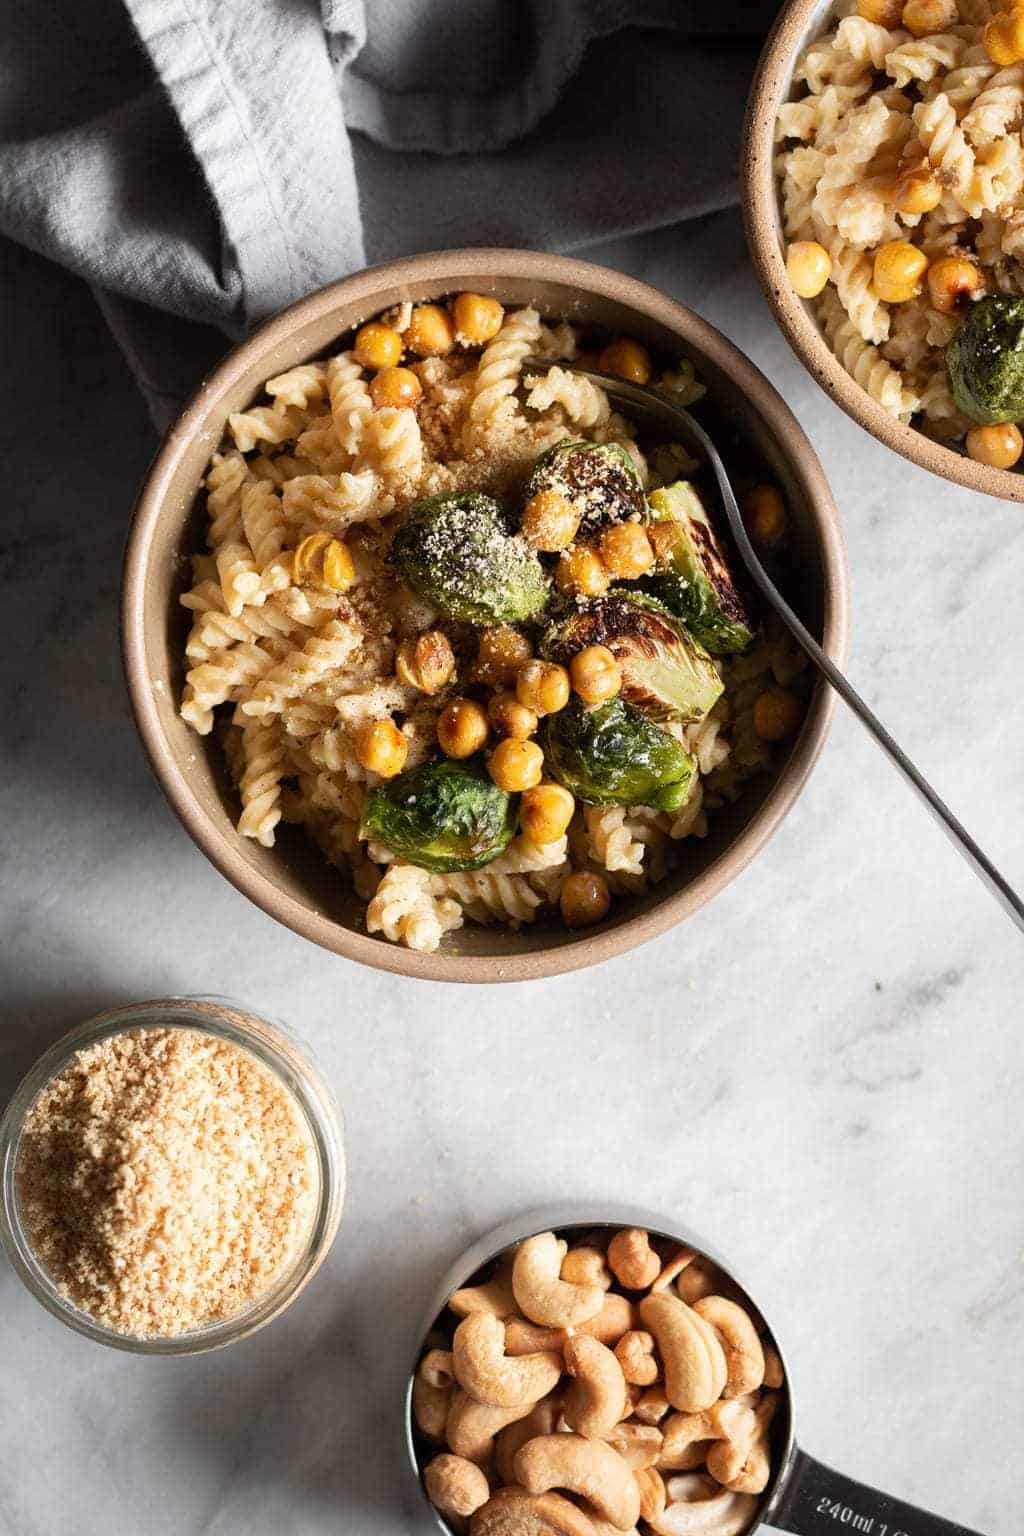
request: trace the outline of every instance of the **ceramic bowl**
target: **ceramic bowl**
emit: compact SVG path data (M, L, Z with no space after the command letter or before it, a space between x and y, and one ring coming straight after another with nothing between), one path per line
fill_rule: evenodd
M821 331L809 303L795 295L785 269L785 245L777 184L773 166L775 154L774 129L779 106L790 98L795 64L807 44L826 31L833 8L831 0L790 0L782 8L763 51L750 98L741 160L743 207L749 245L758 276L774 316L799 359L835 403L875 438L898 454L949 481L1005 500L1024 501L1024 474L996 469L976 462L894 418L858 384L835 357Z
M530 979L594 964L649 940L692 914L735 878L763 847L793 805L824 745L834 704L827 686L815 686L803 725L774 773L755 780L737 804L716 814L707 840L688 842L682 867L644 896L618 905L604 925L571 933L554 920L517 930L466 925L430 956L366 935L363 903L340 886L338 874L298 830L284 828L272 850L236 834L236 799L215 741L200 739L178 717L186 617L177 600L188 581L187 554L202 548L203 513L196 496L207 461L221 439L227 416L252 401L268 376L329 351L353 325L403 299L430 299L464 289L492 293L508 305L536 304L545 314L595 323L629 334L669 354L692 357L718 412L783 487L794 531L790 549L794 600L830 655L842 659L847 641L847 571L838 515L818 460L798 423L771 385L723 336L689 310L640 282L589 263L518 250L468 250L431 254L367 270L309 296L266 324L225 359L194 396L168 434L141 491L130 530L123 578L122 639L128 688L140 733L161 786L188 832L224 876L273 918L337 954L391 971L434 980L480 982Z

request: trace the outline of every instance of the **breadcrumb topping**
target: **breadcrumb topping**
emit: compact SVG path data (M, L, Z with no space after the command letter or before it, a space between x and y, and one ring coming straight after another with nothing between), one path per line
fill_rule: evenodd
M195 1030L147 1028L126 1031L86 1048L39 1094L26 1119L19 1150L18 1189L22 1220L35 1255L63 1296L97 1322L119 1333L139 1337L171 1337L229 1318L257 1301L297 1258L310 1231L318 1202L318 1166L312 1139L298 1102L269 1069L233 1043Z

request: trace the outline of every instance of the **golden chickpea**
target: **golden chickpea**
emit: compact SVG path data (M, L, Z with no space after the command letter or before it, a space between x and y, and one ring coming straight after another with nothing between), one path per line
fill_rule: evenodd
M505 624L483 630L479 637L477 657L473 669L473 680L489 686L513 685L520 669L531 657L532 649L528 638L512 625Z
M857 14L864 19L891 30L900 25L904 0L857 0Z
M921 163L903 170L897 178L894 191L894 205L898 212L910 215L924 214L933 211L942 200L942 187L927 165Z
M384 718L365 723L356 735L355 747L357 759L363 768L386 778L392 778L402 772L408 755L408 741L391 718Z
M542 783L524 792L520 807L520 824L523 831L532 842L539 845L547 845L558 841L566 832L575 811L575 801L571 793L561 785L550 783Z
M483 747L488 735L488 727L486 715L480 705L470 699L460 698L452 701L441 714L437 723L437 734L439 745L447 757L458 759L467 758Z
M579 871L569 876L563 884L560 897L560 906L563 919L568 927L573 928L588 926L600 922L607 914L611 901L610 892L605 878L597 872Z
M555 583L560 590L588 597L598 596L607 591L611 580L610 574L596 551L589 546L580 544L560 555L555 571Z
M956 0L907 0L902 13L902 24L914 36L920 38L931 34L945 32L958 21L958 14Z
M785 535L787 527L787 516L782 495L776 487L768 485L754 487L743 499L743 511L745 524L752 538L763 546L770 547L778 544Z
M1007 15L998 14L985 24L983 32L983 44L990 60L1000 68L1009 67L1018 61L1019 56L1014 45L1014 38Z
M535 712L518 701L514 693L502 692L492 696L488 704L488 719L497 735L524 740L533 735L538 728L539 720Z
M423 389L418 376L406 367L396 366L384 369L374 377L369 386L369 392L374 405L378 407L414 408L422 398Z
M586 704L596 704L604 702L616 696L621 689L622 679L620 666L613 653L607 646L593 645L584 648L573 657L570 666L570 675L573 688Z
M598 370L641 385L648 384L652 374L652 361L649 353L642 345L628 338L620 338L603 349L598 358Z
M953 313L959 303L983 287L983 278L978 268L966 258L948 255L932 264L927 273L927 284L931 306L941 313L948 314Z
M654 551L646 529L639 523L626 522L611 526L604 531L600 540L600 556L605 566L612 576L624 579L637 579L652 568L655 558Z
M966 442L968 455L975 461L998 469L1009 469L1018 463L1024 450L1024 438L1016 424L1006 423L975 427L968 432Z
M809 299L818 296L827 285L832 269L832 259L828 252L820 243L813 241L798 241L789 246L787 254L787 274L794 290L800 297Z
M928 259L925 253L906 241L898 240L884 244L876 251L873 266L873 287L878 298L887 303L904 303L914 298L921 292L921 281L928 268Z
M402 335L380 322L370 321L357 332L353 349L356 360L362 367L376 371L395 366L400 360L403 349Z
M323 579L326 586L335 591L347 591L356 581L356 569L350 550L346 544L336 539L332 539L324 551L322 562Z
M500 330L504 317L504 308L496 298L467 292L457 296L453 305L454 320L459 339L473 345L480 345L492 339Z
M508 737L498 743L490 755L488 762L488 770L493 782L500 788L510 793L516 793L531 789L539 784L542 776L544 759L541 747L534 741Z
M801 707L797 697L787 690L777 687L773 687L760 694L755 701L753 712L754 729L760 739L767 742L780 742L795 731L801 719Z
M439 631L429 631L415 638L403 641L398 650L395 662L395 671L401 681L428 695L435 695L451 680L455 671L455 657L448 637Z
M521 531L533 548L539 551L551 553L559 552L571 545L577 534L580 518L568 500L558 490L542 490L532 497L524 509L521 522Z
M422 357L448 354L456 342L453 322L446 310L436 304L425 304L414 308L404 339L407 347L413 352Z
M570 682L569 675L565 668L557 664L538 660L531 660L520 669L516 682L516 699L539 716L555 713L564 708L570 697Z

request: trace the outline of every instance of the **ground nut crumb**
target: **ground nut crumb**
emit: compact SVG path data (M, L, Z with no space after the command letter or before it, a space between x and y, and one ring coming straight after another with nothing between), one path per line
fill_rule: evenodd
M123 1032L85 1049L39 1095L26 1118L19 1150L18 1190L22 1220L35 1255L65 1298L107 1328L138 1337L170 1337L231 1316L256 1301L290 1265L309 1233L317 1205L318 1173L315 1149L300 1106L269 1069L246 1051L228 1042L192 1029L140 1029Z

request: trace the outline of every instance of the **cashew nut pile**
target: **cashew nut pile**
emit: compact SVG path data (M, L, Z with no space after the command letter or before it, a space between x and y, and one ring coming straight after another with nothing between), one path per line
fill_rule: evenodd
M537 1234L503 1255L489 1280L454 1292L417 1368L412 1397L427 1496L453 1532L470 1536L712 1536L739 1536L752 1524L771 1473L770 1427L784 1381L780 1358L732 1287L706 1258L634 1228L590 1233L572 1249L552 1232Z

